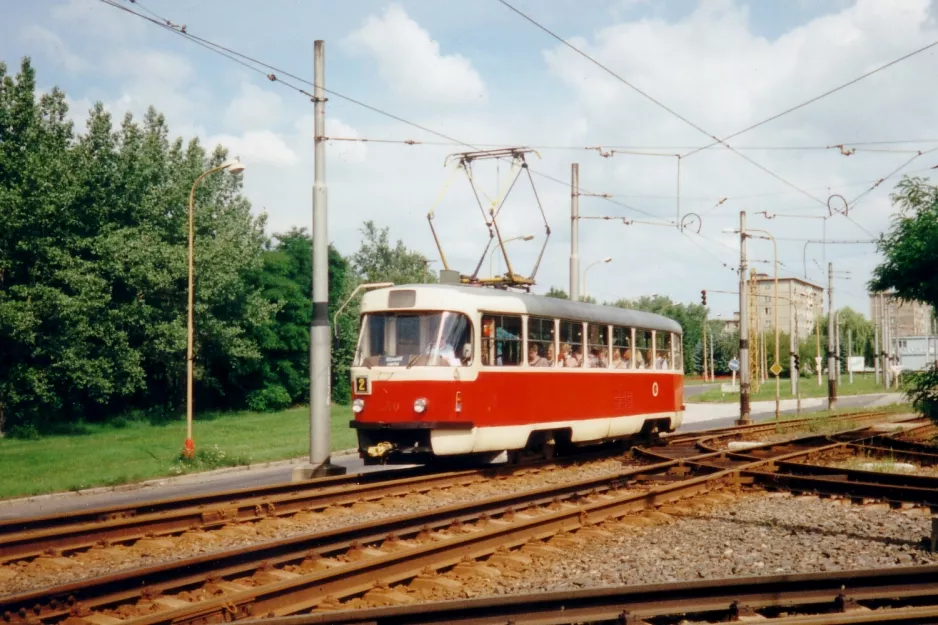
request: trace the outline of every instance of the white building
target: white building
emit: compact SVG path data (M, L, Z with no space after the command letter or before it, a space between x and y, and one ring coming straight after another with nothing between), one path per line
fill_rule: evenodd
M927 369L930 365L938 361L938 336L929 335L927 336L911 336L895 339L894 345L898 343L898 353L901 367L903 371L919 371Z

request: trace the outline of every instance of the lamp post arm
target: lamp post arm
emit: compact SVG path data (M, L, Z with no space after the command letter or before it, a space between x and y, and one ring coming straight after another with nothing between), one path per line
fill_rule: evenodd
M334 336L338 338L338 331L337 320L339 316L357 295L360 291L365 290L389 287L394 286L394 282L382 282L380 283L367 283L358 285L349 296L343 304L338 308L334 314L333 319Z

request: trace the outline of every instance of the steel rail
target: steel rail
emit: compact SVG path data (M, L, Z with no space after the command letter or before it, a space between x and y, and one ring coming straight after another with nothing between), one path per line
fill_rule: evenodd
M387 519L313 535L290 538L14 595L5 598L12 623L47 623L102 610L163 593L192 591L211 582L216 589L228 584L229 592L218 591L210 599L188 602L170 598L159 610L123 621L137 625L178 624L246 617L256 614L288 614L317 606L329 597L346 598L370 589L378 578L390 584L418 576L426 569L437 570L458 564L465 557L478 558L564 532L587 529L599 523L727 486L737 486L751 481L738 468L721 470L699 464L696 475L686 479L689 468L684 461L672 461L612 475L401 517ZM274 571L253 589L220 580L242 578L271 567L308 563L313 571L301 568L301 572ZM622 492L617 489L643 479L652 483L662 477L673 481L638 492ZM348 557L348 552L369 544L389 545L388 550L374 550L369 557ZM343 554L347 561L317 569L317 561ZM813 447L784 454L774 460L790 460L817 450ZM742 464L744 469L754 469L774 461L763 459ZM815 444L832 450L843 443L827 443L812 435ZM419 537L446 528L450 531L423 541ZM519 507L527 507L529 514L513 513ZM467 523L476 523L470 531L462 531ZM702 454L703 459L721 454ZM414 541L406 547L400 547L406 541ZM584 498L571 504L574 497Z
M716 621L753 619L776 624L829 625L844 623L933 623L938 615L938 565L889 569L855 570L822 573L733 578L660 584L636 585L426 603L394 607L346 611L334 611L243 621L244 625L319 625L323 623L385 625L473 624L488 625L529 625L607 622L627 624L667 618ZM793 616L769 617L800 610L824 613ZM915 607L892 607L926 602ZM890 609L868 609L864 604Z
M609 457L613 454L603 450L520 465L496 465L441 473L422 467L395 469L379 472L328 477L301 483L285 483L118 505L46 515L0 520L0 563L32 558L48 553L68 553L87 549L99 544L128 543L145 537L177 534L188 530L217 528L233 522L246 522L371 500L456 485L462 485L548 466L562 466ZM778 424L761 423L742 426L733 426L702 432L666 435L660 440L669 446L692 445L704 438L717 436L744 435L777 430ZM854 413L833 417L839 421L859 421L880 417L884 413ZM811 420L807 418L784 422L784 427L798 428ZM697 453L696 448L684 453Z
M438 472L419 467L323 478L303 483L286 483L254 488L246 488L126 505L0 521L0 563L36 557L53 550L60 553L86 549L101 543L131 542L145 537L177 534L188 530L217 528L233 522L250 522L266 518L291 515L303 511L317 511L333 506L348 506L356 503L456 486L463 486L551 467L559 467L614 457L611 451L593 452L519 465L490 465L473 469Z

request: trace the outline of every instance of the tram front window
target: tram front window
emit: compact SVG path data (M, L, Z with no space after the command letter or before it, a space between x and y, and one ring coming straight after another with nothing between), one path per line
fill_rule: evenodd
M450 312L433 312L407 313L387 312L366 314L363 319L354 365L370 367L375 366L403 367L426 366L465 366L471 364L473 355L471 339L471 324L468 317L460 313Z

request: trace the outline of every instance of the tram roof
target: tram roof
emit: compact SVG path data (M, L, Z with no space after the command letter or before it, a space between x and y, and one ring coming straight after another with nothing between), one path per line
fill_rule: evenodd
M680 324L674 320L655 313L604 305L586 303L523 293L510 292L489 287L435 284L409 284L379 289L365 294L362 307L369 310L404 310L404 307L388 307L387 295L395 291L412 290L418 293L433 294L434 299L451 296L459 299L462 307L473 307L488 311L570 319L655 330L683 333ZM427 309L418 299L415 308ZM507 303L514 302L516 306Z

